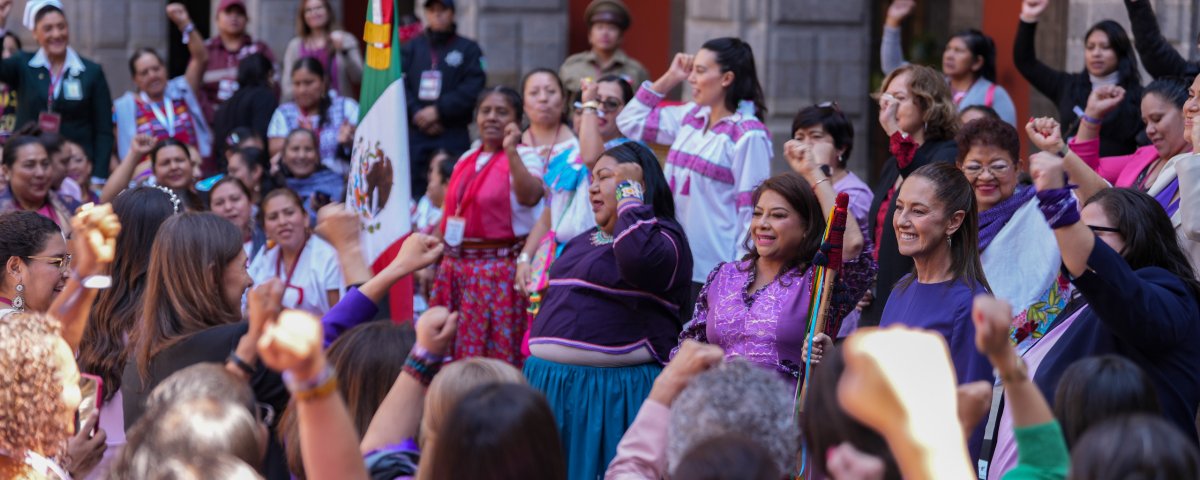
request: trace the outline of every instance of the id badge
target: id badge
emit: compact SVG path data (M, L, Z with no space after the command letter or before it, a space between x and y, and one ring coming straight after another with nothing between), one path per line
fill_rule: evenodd
M418 90L418 98L423 101L434 101L438 99L442 83L442 73L438 70L429 70L422 72Z
M447 245L454 247L460 246L463 242L465 230L465 219L462 217L451 217L446 220L446 225L443 238Z
M63 96L65 100L77 101L82 99L82 88L80 80L77 78L63 80Z
M44 132L48 132L55 133L59 132L61 124L61 117L59 114L51 112L41 112L38 117L38 127Z

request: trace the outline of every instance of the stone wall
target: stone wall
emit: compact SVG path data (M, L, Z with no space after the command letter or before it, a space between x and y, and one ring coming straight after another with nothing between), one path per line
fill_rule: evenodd
M825 101L836 101L853 122L857 135L850 165L860 176L868 169L866 152L869 104L869 76L870 48L878 48L869 44L869 2L865 0L845 0L834 2L815 0L688 0L685 24L685 50L695 53L707 39L724 36L739 36L751 44L770 113L764 121L770 130L776 148L773 169L780 172L787 169L782 153L782 144L791 137L791 119L800 108Z
M1065 48L1066 64L1069 71L1078 71L1084 67L1084 35L1093 24L1105 19L1114 19L1129 31L1130 22L1122 0L1071 0ZM1200 11L1195 0L1139 0L1151 2L1159 20L1163 35L1168 39L1185 58L1198 59L1200 54L1196 50L1197 25L1200 21ZM1143 71L1143 82L1148 83L1152 79Z
M485 54L489 85L517 85L523 73L536 68L550 68L556 71L567 55L567 0L458 0L456 4L458 28L463 35L475 39L481 46Z

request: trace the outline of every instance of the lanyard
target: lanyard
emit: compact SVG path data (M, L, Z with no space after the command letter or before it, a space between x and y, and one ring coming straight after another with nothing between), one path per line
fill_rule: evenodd
M434 47L434 43L432 39L429 39L429 48L431 60L431 66L430 70L437 70L439 62L439 55L437 51ZM456 36L451 36L446 43L447 46L451 44L455 40Z
M478 190L482 187L482 183L486 179L486 175L479 175L490 167L497 157L503 154L499 151L492 154L485 165L481 168L477 170L473 164L464 166L471 172L471 176L464 181L458 189L455 216L460 217L468 202L476 199ZM470 159L474 162L478 159Z
M67 69L65 65L60 68L59 72L56 76L50 66L46 66L49 71L50 69L50 81L48 93L47 108L48 111L52 111L52 103L60 89L62 80L65 75Z
M305 235L304 244L300 244L300 252L296 254L296 258L292 259L292 268L288 268L288 277L283 282L283 287L288 287L292 286L292 276L295 275L296 269L296 264L300 264L300 257L304 255L304 251L308 246L308 239ZM275 257L275 277L280 276L280 269L283 264L283 248L281 245L280 250L280 256Z
M140 98L144 104L148 105L156 119L168 131L168 136L175 137L175 112L171 100L164 95L163 104L164 108L160 108L156 103L152 102L145 92L140 92ZM165 108L165 116L163 111Z

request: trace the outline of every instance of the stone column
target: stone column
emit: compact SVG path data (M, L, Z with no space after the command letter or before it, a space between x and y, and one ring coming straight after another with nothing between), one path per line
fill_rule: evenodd
M739 36L752 46L769 113L764 121L771 133L776 152L773 164L773 171L785 171L787 167L782 155L782 145L791 135L791 119L800 108L826 101L835 101L855 126L856 140L849 164L851 169L866 179L868 130L870 59L868 2L864 0L843 0L836 2L813 0L688 0L685 27L685 50L695 53L707 39L725 36Z

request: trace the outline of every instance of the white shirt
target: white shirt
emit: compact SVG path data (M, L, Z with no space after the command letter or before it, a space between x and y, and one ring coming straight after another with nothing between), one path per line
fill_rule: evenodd
M289 283L287 276L289 265L285 265L280 260L281 249L278 245L268 250L262 251L251 263L248 270L256 286L276 277L286 282L283 300L283 307L303 310L322 317L331 307L328 301L328 291L342 291L342 276L336 250L328 243L314 235L310 237L297 260Z
M577 139L573 137L565 141L552 145L548 152L546 146L538 147L522 146L517 149L526 164L534 162L541 164L543 173L548 171L553 160L564 154L569 156L566 160L571 168L577 172L582 172L583 178L573 190L557 190L551 185L546 185L547 195L544 205L551 209L551 221L550 228L556 232L556 240L562 245L576 236L596 226L587 191L589 186L586 170L580 158L580 146ZM529 239L529 241L539 241L542 239Z
M769 176L773 152L768 132L763 124L750 112L736 112L707 129L710 109L691 102L681 106L657 107L664 96L650 89L650 82L645 82L617 118L618 127L623 134L631 139L671 146L663 171L672 191L676 208L676 218L685 230L694 259L693 282L703 283L718 263L736 260L745 253L744 244L753 210L751 203L752 191Z

